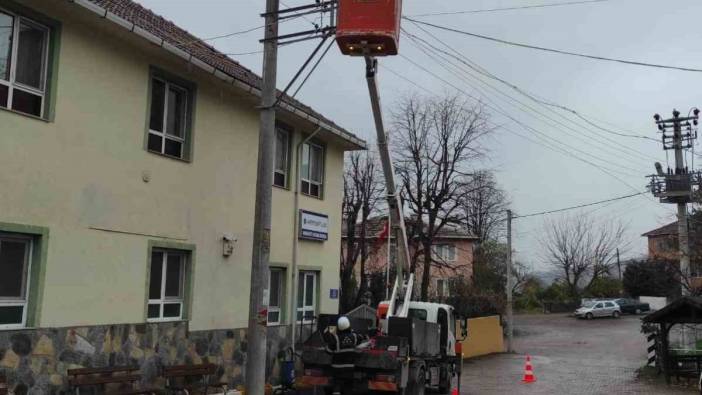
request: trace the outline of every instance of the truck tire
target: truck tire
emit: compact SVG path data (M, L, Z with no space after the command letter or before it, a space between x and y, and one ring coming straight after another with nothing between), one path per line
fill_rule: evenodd
M408 385L404 392L405 392L405 395L425 395L426 389L426 379L424 367L423 366L417 369L413 369L410 372L410 376L408 380Z

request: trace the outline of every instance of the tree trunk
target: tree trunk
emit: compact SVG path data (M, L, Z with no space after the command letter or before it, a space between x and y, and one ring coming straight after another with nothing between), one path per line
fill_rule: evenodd
M421 301L428 301L429 289L430 282L431 278L431 274L430 272L432 260L431 253L431 243L427 241L423 241L423 257L424 255L423 269L421 287Z

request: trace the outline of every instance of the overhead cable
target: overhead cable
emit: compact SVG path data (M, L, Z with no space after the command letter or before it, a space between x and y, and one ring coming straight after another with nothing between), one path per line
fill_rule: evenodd
M610 62L614 62L631 65L691 72L702 72L702 69L688 67L676 66L657 64L599 56L579 53L556 49L520 43L502 39L470 32L431 23L407 17L403 17L403 19L435 28L460 34L513 46L560 54Z
M538 4L523 6L509 7L486 9L481 9L458 11L439 12L419 14L411 15L411 17L422 17L437 16L454 15L478 13L499 12L506 11L530 9L554 7L588 4L589 3L598 3L610 1L611 0L584 0L580 1L575 1L555 3Z

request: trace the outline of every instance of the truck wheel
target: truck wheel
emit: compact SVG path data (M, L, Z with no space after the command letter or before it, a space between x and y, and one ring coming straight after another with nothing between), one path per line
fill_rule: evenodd
M415 374L411 375L408 381L408 385L405 391L405 395L425 395L426 385L426 380L425 371L423 367L416 370Z

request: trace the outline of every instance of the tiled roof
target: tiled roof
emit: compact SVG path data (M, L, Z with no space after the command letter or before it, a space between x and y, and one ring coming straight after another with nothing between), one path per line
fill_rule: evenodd
M463 228L451 226L444 226L437 236L439 238L477 239L477 237L467 230ZM386 216L380 216L376 217L368 218L366 232L367 238L375 238L379 236L384 229L387 218ZM347 228L344 223L342 226L342 237L346 237L347 233ZM356 224L356 236L360 235L361 224ZM407 217L406 222L406 226L409 226L413 220Z
M76 3L81 4L88 3L99 7L137 26L158 38L221 72L254 88L260 90L262 85L261 77L175 24L150 10L131 0L72 0ZM282 101L335 128L347 136L342 136L357 144L365 147L365 142L306 105L286 95ZM193 1L193 7L197 6Z
M678 235L678 222L676 221L671 223L650 231L641 235L644 237L650 237L668 235Z

